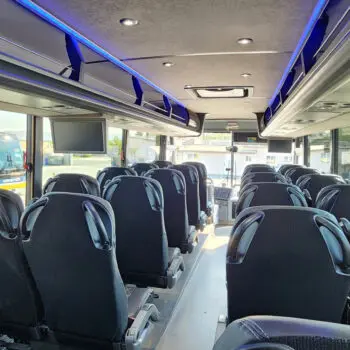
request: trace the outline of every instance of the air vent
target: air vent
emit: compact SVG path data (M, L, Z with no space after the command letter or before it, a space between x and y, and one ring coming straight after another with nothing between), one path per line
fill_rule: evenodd
M185 89L190 95L196 98L208 99L227 98L240 98L238 99L250 97L253 95L253 87L235 86L229 86L207 87L190 87L186 86Z

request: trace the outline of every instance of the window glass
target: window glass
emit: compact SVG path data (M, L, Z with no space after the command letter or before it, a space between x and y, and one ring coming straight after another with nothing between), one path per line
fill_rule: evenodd
M26 177L24 167L24 158L26 150L26 134L27 116L23 114L19 114L10 112L0 111L0 188L14 191L20 195L25 204L25 197Z
M308 148L309 155L309 159L310 167L318 170L325 173L331 173L331 132L329 131L319 133L308 136L309 142L309 150Z
M127 148L126 157L126 162L129 167L135 163L146 162L152 162L159 159L159 150L160 150L158 137L149 133L130 130L128 136Z
M98 171L108 166L121 166L121 160L122 134L122 129L108 126L107 131L107 154L103 155L89 154L62 154L54 152L50 124L49 118L44 118L43 153L43 186L49 178L61 173L80 173L96 177Z
M268 153L267 143L256 143L252 142L238 143L234 143L238 150L231 158L231 152L228 150L231 146L231 133L203 133L200 137L186 138L175 138L176 155L175 159L176 163L181 163L187 161L197 161L205 164L208 172L208 177L211 178L216 186L231 186L231 171L233 174L233 186L239 186L244 169L248 164L257 163L269 164L275 167L278 167L283 164L289 164L293 162L292 153ZM230 164L233 159L233 165Z
M344 179L350 179L350 127L345 128L339 129L339 136L338 157L338 166L337 173L341 175Z

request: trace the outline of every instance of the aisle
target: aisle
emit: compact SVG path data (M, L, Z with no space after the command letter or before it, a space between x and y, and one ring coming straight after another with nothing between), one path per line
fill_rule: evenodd
M202 255L196 269L193 273L167 327L156 349L161 350L189 349L194 350L211 350L214 343L219 314L226 313L225 261L226 248L230 227L224 227L216 230L216 235L208 237L204 247Z

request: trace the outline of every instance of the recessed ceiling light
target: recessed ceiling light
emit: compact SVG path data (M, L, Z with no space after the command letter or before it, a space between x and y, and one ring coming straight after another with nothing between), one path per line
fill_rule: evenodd
M245 78L247 78L251 76L253 74L249 73L242 73L241 76Z
M253 41L253 39L249 38L239 38L237 41L238 44L245 45L251 44Z
M129 18L122 18L120 21L120 23L124 26L130 27L135 26L139 24L139 21L135 19Z
M163 66L166 67L170 67L174 66L174 63L172 62L163 62Z
M184 88L187 89L191 89L192 87L192 85L185 85Z

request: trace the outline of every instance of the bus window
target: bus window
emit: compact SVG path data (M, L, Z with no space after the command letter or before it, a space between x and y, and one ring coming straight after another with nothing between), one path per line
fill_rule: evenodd
M80 173L96 177L97 172L108 166L121 166L121 160L122 134L122 129L108 126L107 133L108 140L107 143L107 155L85 154L62 154L54 152L49 118L44 118L43 152L43 186L49 178L61 173Z
M346 127L346 128L339 129L338 148L338 166L337 173L341 175L344 179L350 180L350 127Z
M157 136L153 135L146 132L142 132L130 130L128 136L126 159L127 166L131 166L135 163L152 162L159 159L159 145L157 145Z
M9 112L0 111L0 188L10 190L18 193L25 203L25 195L26 179L24 167L24 153L26 149L26 115Z
M309 150L308 148L309 155L309 159L310 167L317 169L322 172L327 173L331 173L331 132L329 131L319 133L308 136L309 142Z

